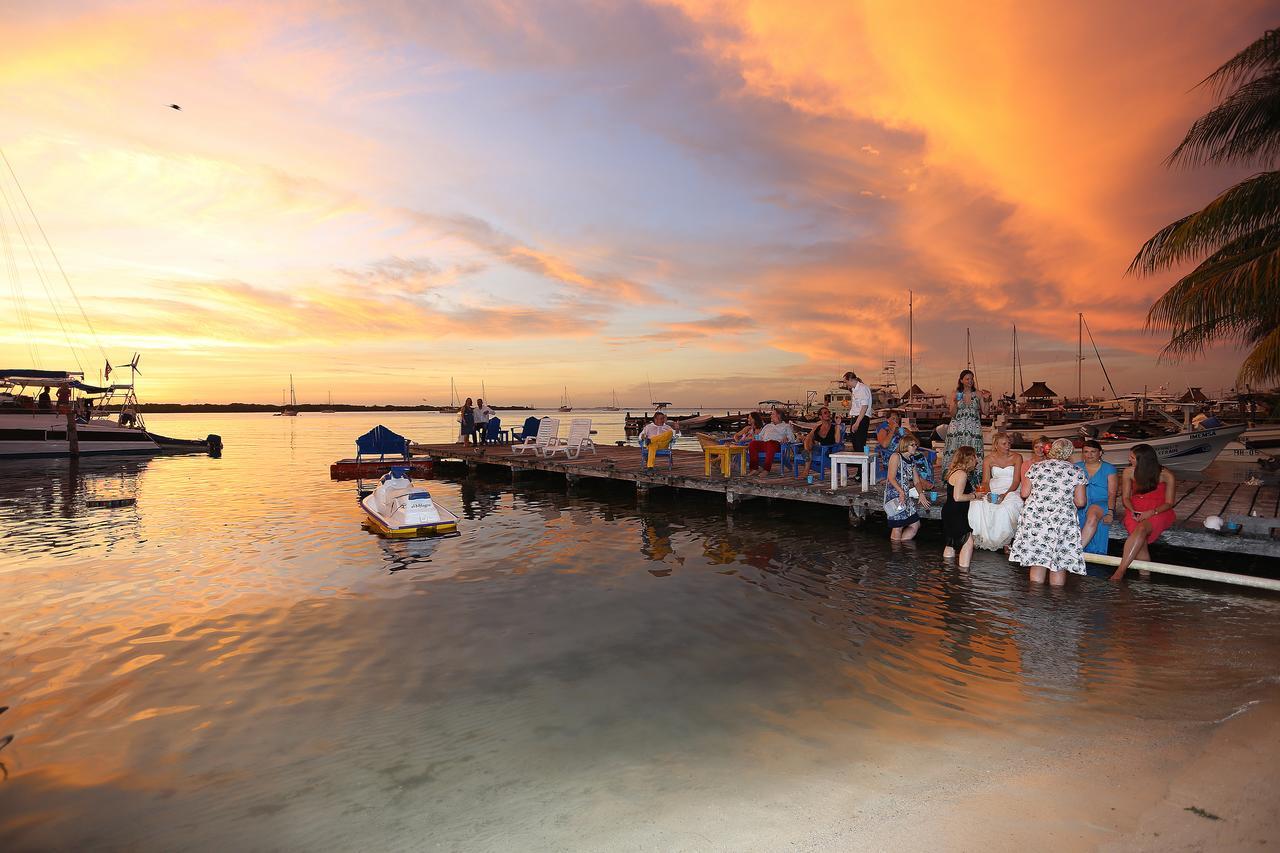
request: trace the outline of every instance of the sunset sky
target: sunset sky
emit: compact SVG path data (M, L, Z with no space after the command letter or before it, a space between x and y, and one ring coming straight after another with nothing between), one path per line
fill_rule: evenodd
M144 401L275 401L293 372L301 402L448 402L450 376L471 396L485 383L494 403L555 403L566 385L576 405L600 404L615 387L623 405L642 406L652 393L678 405L737 406L768 397L799 398L850 367L871 380L892 357L906 386L908 289L915 292L915 378L928 389L954 383L971 329L981 384L1001 392L1010 388L1011 323L1018 324L1025 376L1075 394L1076 311L1084 311L1119 392L1148 385L1231 387L1240 357L1229 349L1178 367L1155 362L1162 340L1141 331L1147 307L1173 278L1126 278L1126 264L1153 231L1205 202L1243 174L1225 170L1167 170L1161 162L1212 98L1195 83L1276 22L1267 2L1070 3L536 2L16 2L0 0L0 142L112 362L142 352ZM0 163L1 287L9 330L0 340L2 366L100 369L102 357L52 261L40 255L41 283L10 212L23 204ZM1085 392L1099 392L1103 379L1093 358L1085 364ZM73 357L46 292L47 283L77 350Z

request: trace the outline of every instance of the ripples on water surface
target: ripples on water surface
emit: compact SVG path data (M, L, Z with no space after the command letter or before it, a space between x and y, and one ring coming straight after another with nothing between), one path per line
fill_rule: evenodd
M556 480L437 479L429 487L465 519L457 539L389 542L363 531L353 484L330 482L326 466L378 420L421 440L443 440L449 422L433 415L340 415L273 418L267 415L152 416L152 426L169 435L223 434L226 456L5 463L0 469L0 585L5 613L0 638L0 732L16 738L0 755L9 778L0 784L0 842L9 847L254 848L597 847L617 840L666 846L715 846L710 803L769 802L815 774L838 772L869 781L898 754L971 737L1031 743L1052 726L1099 732L1120 720L1214 722L1248 700L1277 675L1280 604L1269 597L1189 586L1078 582L1064 594L1032 589L1002 558L981 553L968 575L941 564L936 541L893 551L879 532L850 531L837 511L748 505L731 517L709 496L657 492L640 509L626 488L586 482L570 494ZM90 509L88 499L136 496L134 508ZM771 820L744 806L734 819Z

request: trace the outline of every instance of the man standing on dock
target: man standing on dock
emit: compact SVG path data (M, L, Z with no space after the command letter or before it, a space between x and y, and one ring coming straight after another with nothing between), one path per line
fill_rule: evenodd
M487 436L488 422L494 415L493 409L481 399L477 399L476 407L474 417L474 429L477 443L482 444L487 444Z
M845 383L851 391L848 434L850 434L851 447L854 452L862 452L867 442L870 418L873 401L871 390L852 370L844 374Z

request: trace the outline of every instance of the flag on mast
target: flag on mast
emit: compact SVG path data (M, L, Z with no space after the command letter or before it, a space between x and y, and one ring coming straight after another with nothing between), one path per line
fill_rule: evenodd
M110 375L112 368L109 361L105 361L104 375L104 379L109 380Z

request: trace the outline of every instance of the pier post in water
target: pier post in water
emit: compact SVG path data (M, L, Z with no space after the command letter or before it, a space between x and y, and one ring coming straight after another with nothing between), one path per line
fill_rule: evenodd
M69 452L71 457L79 457L79 452L78 437L76 421L73 408L68 407L66 411L67 426L66 427L66 433L69 446Z

